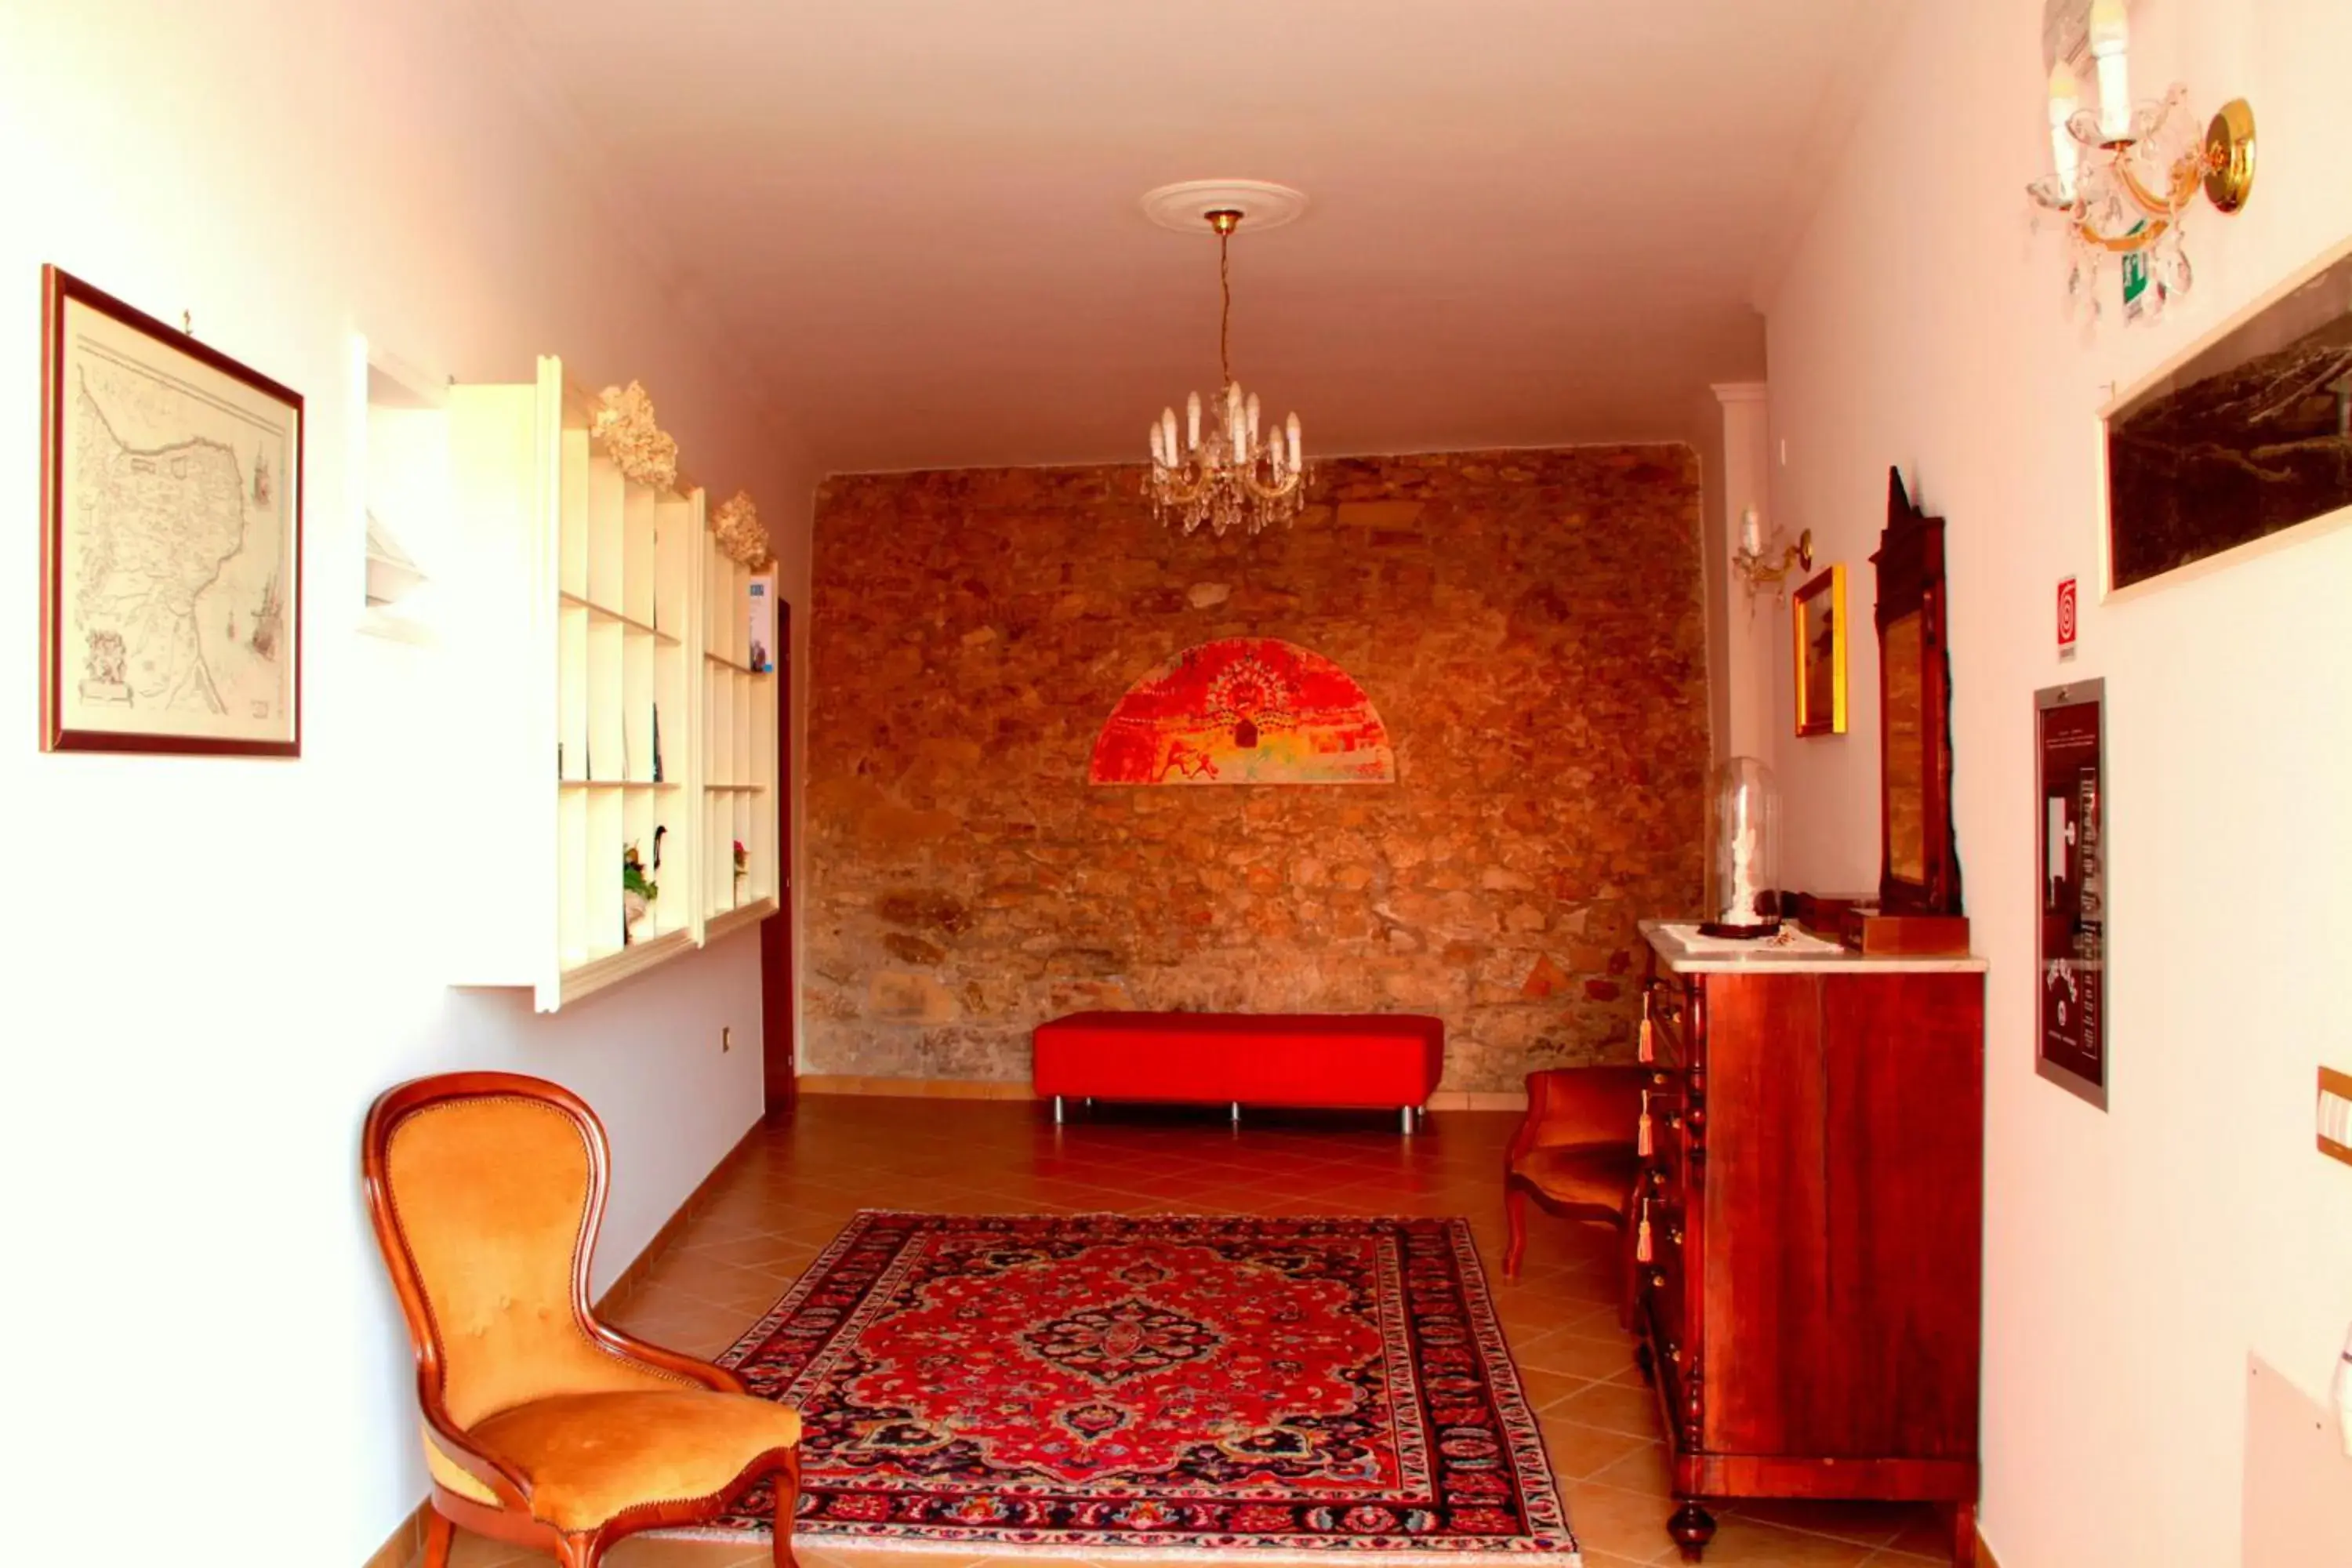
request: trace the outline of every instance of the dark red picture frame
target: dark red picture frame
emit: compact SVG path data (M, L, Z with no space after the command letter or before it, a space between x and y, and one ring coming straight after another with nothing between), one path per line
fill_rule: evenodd
M307 607L302 574L303 452L308 416L302 395L51 264L43 268L43 363L41 467L41 742L43 750L201 754L293 758L300 755L302 704L302 624ZM285 484L289 485L286 569L292 606L287 632L290 662L288 739L275 740L70 728L65 723L63 632L67 319L68 303L80 305L155 341L166 349L288 406L292 430Z

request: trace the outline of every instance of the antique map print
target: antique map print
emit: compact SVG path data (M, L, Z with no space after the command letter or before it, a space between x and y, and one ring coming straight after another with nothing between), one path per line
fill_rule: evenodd
M60 404L61 540L57 605L59 717L63 729L268 742L294 739L296 576L294 529L299 416L290 407L75 300L68 300Z

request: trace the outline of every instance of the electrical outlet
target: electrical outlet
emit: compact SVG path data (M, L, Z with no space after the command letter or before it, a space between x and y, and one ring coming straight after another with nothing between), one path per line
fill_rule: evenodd
M731 1051L731 1026L723 1026L721 1032L721 1047L723 1054Z
M2316 1107L2318 1149L2323 1153L2352 1164L2352 1075L2320 1067Z

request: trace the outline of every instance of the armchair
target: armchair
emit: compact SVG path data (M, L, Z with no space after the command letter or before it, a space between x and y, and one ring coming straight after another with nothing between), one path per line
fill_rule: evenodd
M1530 1193L1567 1217L1615 1226L1626 1237L1622 1318L1631 1324L1636 1277L1632 1254L1631 1203L1640 1173L1636 1130L1649 1069L1636 1067L1595 1067L1541 1070L1527 1075L1529 1106L1506 1152L1505 1199L1509 1235L1503 1269L1507 1279L1517 1279L1527 1245L1526 1207Z
M691 1357L639 1342L595 1319L587 1296L589 1268L608 1182L607 1140L595 1115L571 1092L534 1078L480 1071L418 1079L386 1091L371 1109L362 1138L362 1172L372 1221L414 1342L425 1458L432 1482L425 1568L446 1568L455 1528L551 1552L565 1568L594 1568L614 1541L646 1529L707 1522L765 1480L774 1490L773 1563L791 1568L790 1530L798 1493L800 1421L795 1410L749 1395L732 1373Z

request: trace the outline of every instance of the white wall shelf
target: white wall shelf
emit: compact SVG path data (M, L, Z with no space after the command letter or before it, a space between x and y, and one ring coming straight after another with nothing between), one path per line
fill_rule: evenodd
M705 683L701 769L707 853L702 914L711 937L761 919L778 908L777 833L777 692L772 673L753 670L751 629L754 574L719 551L715 537L707 542L703 672ZM741 870L736 865L735 846L743 847Z
M422 557L446 551L446 388L420 370L357 339L355 346L364 393L363 416L355 433L365 542L362 603L358 629L371 635L429 647L435 639L436 584Z
M705 528L702 491L686 484L662 490L626 479L590 436L595 400L567 384L560 361L547 357L530 384L453 386L446 401L449 489L465 563L450 745L478 780L449 914L454 984L530 988L538 1009L551 1012L700 946L716 934L774 909L774 717L772 688L763 731L748 684L697 651L744 658L736 573ZM658 893L633 922L626 918L622 858L632 846ZM745 878L732 875L732 844L759 847ZM727 770L715 786L705 783L714 755Z

